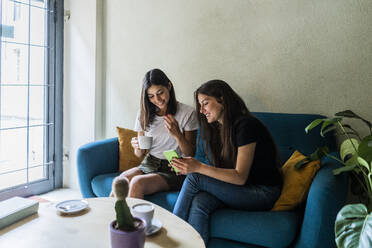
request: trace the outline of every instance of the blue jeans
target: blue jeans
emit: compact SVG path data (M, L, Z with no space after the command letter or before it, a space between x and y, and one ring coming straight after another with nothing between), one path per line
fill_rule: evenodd
M174 208L173 213L189 223L198 231L206 245L209 238L209 216L217 209L223 207L254 211L261 211L270 210L280 195L281 191L280 186L250 185L245 185L241 186L228 183L219 180L197 173L194 173L187 175Z

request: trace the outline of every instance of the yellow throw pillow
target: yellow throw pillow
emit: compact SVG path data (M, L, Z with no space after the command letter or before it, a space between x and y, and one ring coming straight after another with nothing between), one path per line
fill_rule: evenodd
M119 147L119 172L122 172L129 169L139 165L142 161L143 159L136 156L135 156L133 147L131 145L131 140L132 138L137 136L137 132L136 132L132 130L119 127L116 127L118 135Z
M305 158L305 156L296 150L288 160L282 167L283 179L284 182L281 194L279 198L274 205L271 211L282 211L291 210L295 208L299 205L306 200L309 189L313 179L320 168L320 160L310 162L299 169L295 169L295 164L301 160Z

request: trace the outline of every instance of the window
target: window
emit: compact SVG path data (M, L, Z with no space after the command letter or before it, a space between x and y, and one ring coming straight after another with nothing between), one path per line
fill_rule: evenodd
M14 195L24 196L41 193L62 186L62 57L63 35L63 1L53 0L0 0L0 7L0 41L1 45L0 50L1 59L0 80L0 201Z

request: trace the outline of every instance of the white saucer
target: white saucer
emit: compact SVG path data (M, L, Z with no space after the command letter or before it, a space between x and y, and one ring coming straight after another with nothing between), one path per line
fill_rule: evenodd
M57 210L63 213L70 214L79 212L87 208L88 206L88 202L85 200L66 200L68 201L64 201L57 204L56 207Z
M162 224L160 220L153 218L152 221L151 225L146 232L146 236L148 236L154 234L159 231L162 227Z

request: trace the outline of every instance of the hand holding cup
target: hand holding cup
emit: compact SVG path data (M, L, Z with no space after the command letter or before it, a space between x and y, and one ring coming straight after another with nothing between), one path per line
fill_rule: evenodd
M153 139L153 137L149 136L147 136L139 135L137 139L138 139L138 145L139 149L150 149L152 145Z
M131 140L131 144L134 149L136 150L140 149L138 139L137 137L133 137Z

